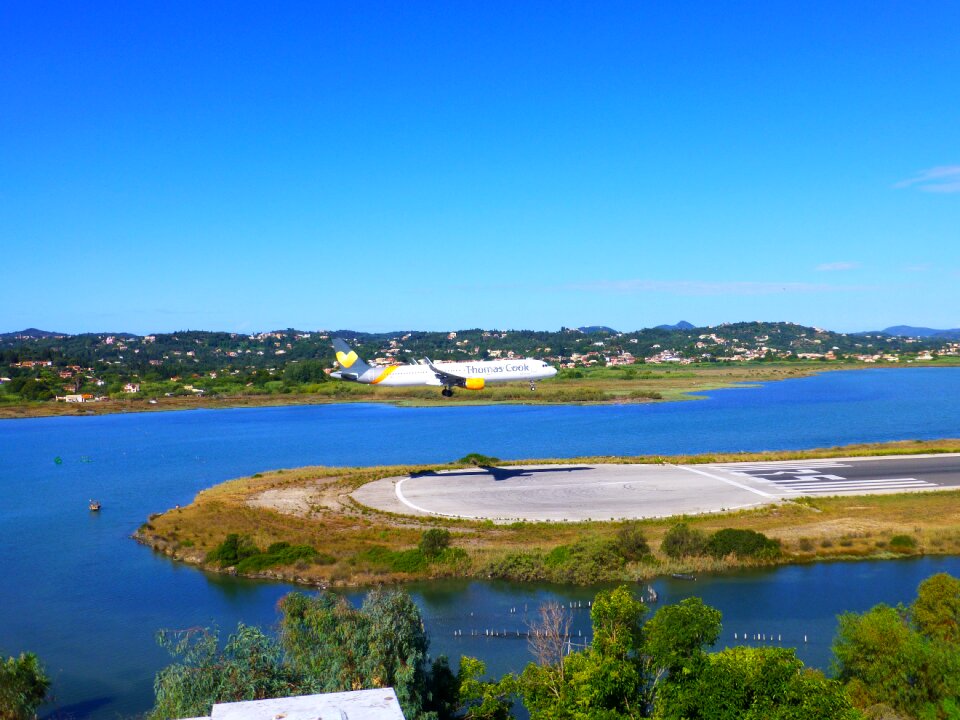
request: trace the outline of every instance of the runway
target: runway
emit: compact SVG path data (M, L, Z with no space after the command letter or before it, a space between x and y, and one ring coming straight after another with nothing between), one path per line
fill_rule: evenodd
M400 514L494 520L498 522L527 521L561 521L637 519L720 512L774 503L801 496L854 495L960 489L960 454L850 458L760 463L727 463L704 465L593 464L480 467L382 479L358 488L351 496L361 504L377 509Z

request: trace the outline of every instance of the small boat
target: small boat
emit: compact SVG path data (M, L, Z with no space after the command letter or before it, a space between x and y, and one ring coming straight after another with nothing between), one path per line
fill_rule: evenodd
M101 510L101 503L97 501L91 499L88 506L90 511L96 512Z
M675 573L671 575L673 578L681 580L695 581L697 579L694 575L685 573Z

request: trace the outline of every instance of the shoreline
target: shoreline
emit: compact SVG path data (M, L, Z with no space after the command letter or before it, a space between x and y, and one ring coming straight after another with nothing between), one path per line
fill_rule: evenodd
M900 494L794 498L781 503L740 511L634 521L518 522L499 524L489 521L394 514L360 505L350 494L363 484L387 477L470 465L455 464L358 468L313 467L272 471L227 481L200 492L190 505L153 515L132 535L137 541L173 559L206 571L309 586L346 587L447 578L561 582L574 585L608 581L645 581L662 574L711 572L836 560L889 559L923 555L960 555L960 490ZM909 441L780 452L661 456L546 459L505 462L497 465L534 464L661 462L684 464L926 454L960 452L960 438L935 441ZM726 528L755 530L781 542L782 554L768 559L692 557L671 560L659 547L668 529L681 520L706 533ZM231 532L264 549L276 543L313 547L319 559L257 568L249 572L208 562L207 557ZM653 549L649 557L606 567L592 553L610 543L625 524L639 528ZM416 554L423 532L434 528L451 532L451 550L428 562ZM583 553L582 567L567 567L554 561ZM912 546L891 550L891 538L907 535Z
M539 394L527 392L525 383L491 386L477 395L459 392L452 399L442 398L430 387L409 391L344 384L342 393L237 395L109 400L76 404L51 401L15 405L0 404L0 420L48 417L87 417L111 414L178 411L204 409L230 409L340 404L369 402L408 407L443 407L505 405L575 405L642 404L702 400L700 393L724 389L748 388L753 385L814 376L825 372L927 368L960 368L960 363L907 364L903 363L878 365L862 363L812 366L812 361L789 363L769 363L723 367L691 366L646 369L657 379L565 379L544 381L540 386L545 391Z

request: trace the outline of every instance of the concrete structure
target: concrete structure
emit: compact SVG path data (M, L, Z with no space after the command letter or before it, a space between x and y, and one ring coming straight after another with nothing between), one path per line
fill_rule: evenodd
M215 704L209 716L184 720L405 720L396 695L392 688L321 694L241 702Z
M872 458L846 458L757 463L723 463L696 465L649 464L584 464L478 467L382 479L357 488L351 496L360 503L379 510L410 515L490 519L498 522L531 521L570 521L653 518L728 511L773 503L806 495L860 495L960 488L960 455L943 455Z

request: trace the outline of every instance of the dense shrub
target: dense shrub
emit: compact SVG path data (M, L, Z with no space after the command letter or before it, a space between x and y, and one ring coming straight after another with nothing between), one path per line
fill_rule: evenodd
M689 527L686 523L679 523L671 528L664 537L661 544L661 550L668 556L674 559L689 556L702 555L705 551L707 539L703 532Z
M451 534L448 530L439 528L430 528L423 533L418 546L421 553L428 559L432 559L436 557L449 546L451 538Z
M291 545L285 542L272 544L266 552L255 554L240 561L236 566L238 572L255 572L270 567L281 565L291 565L302 560L313 562L318 561L322 564L331 564L334 560L333 556L319 554L315 549L308 545Z
M706 552L717 559L734 553L738 558L750 557L775 557L780 554L780 541L769 538L763 534L752 530L726 528L715 532L708 540L705 547Z
M489 466L500 462L499 458L484 455L480 453L470 453L456 461L459 464L468 464L478 466Z
M895 535L890 539L889 546L892 550L904 552L905 551L910 551L916 548L917 544L916 539L909 535L902 534L898 535Z
M441 552L434 561L439 564L455 568L464 568L468 566L470 561L468 553L464 549L456 547L448 547Z
M524 552L520 551L507 554L490 562L485 569L488 576L492 578L509 579L524 581L541 580L545 578L545 570L544 557L539 551L531 552Z
M381 546L374 546L358 554L357 557L361 562L365 562L377 568L396 572L415 573L427 569L427 559L419 549L412 549L404 551L393 551Z
M624 558L628 560L639 560L651 554L650 547L639 522L629 522L622 524L617 533L616 539L617 549Z
M234 566L246 558L256 555L261 552L249 537L232 533L227 535L223 542L206 556L206 562L219 564L220 568Z
M324 371L326 366L322 361L316 360L303 360L289 363L285 369L283 375L284 380L289 384L295 385L308 384L316 384L323 383L328 381L328 377Z
M615 541L605 540L582 540L568 546L559 546L550 551L544 559L543 563L546 568L546 578L556 582L586 584L614 578L624 566L624 558Z
M36 710L45 701L50 681L36 655L32 653L21 653L18 658L11 657L4 659L0 658L0 720L33 720L36 716Z
M230 533L221 544L207 555L206 561L218 564L221 568L235 566L239 573L256 572L269 567L280 565L291 565L300 561L306 561L319 564L332 564L336 559L327 554L319 553L309 545L291 545L286 542L275 543L265 551L260 550L248 537Z

